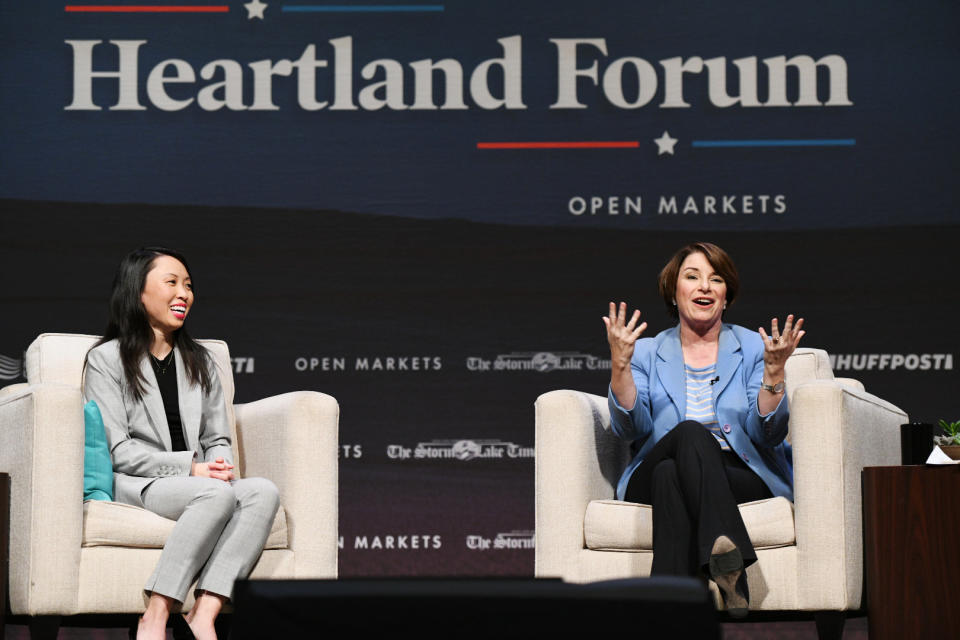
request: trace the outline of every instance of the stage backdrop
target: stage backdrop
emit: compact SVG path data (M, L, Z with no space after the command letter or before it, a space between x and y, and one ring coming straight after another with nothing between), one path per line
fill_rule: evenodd
M959 8L946 2L666 2L543 0L396 4L233 1L220 5L184 0L174 6L113 1L109 6L4 1L0 10L0 274L0 379L20 381L23 351L39 332L101 332L108 291L116 262L132 247L159 243L181 248L191 260L198 301L189 321L195 336L224 338L232 349L239 402L299 388L335 395L340 404L341 575L532 575L534 399L557 387L606 393L609 358L601 317L612 299L643 310L652 335L672 324L656 294L656 274L675 248L701 238L729 250L742 271L742 298L728 310L728 320L754 328L792 312L807 318L805 345L829 350L838 375L853 376L918 420L959 419L957 361L958 132L956 125Z

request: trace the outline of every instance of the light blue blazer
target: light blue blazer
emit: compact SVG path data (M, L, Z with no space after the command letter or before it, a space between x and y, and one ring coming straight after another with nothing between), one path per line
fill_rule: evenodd
M140 364L145 380L142 400L135 400L131 395L121 362L117 340L112 340L88 352L83 388L84 402L95 399L102 415L114 469L114 493L116 501L142 507L141 493L150 483L161 477L190 475L193 460L210 462L220 456L232 464L231 436L228 416L219 376L211 360L210 370L212 386L209 393L203 393L200 387L189 383L179 349L175 350L179 408L187 451L172 451L172 444L162 398L149 357L145 355Z
M720 330L717 366L718 381L714 386L713 402L719 424L731 448L765 483L773 494L793 500L792 456L789 444L784 442L788 427L789 408L785 393L775 411L765 416L760 415L757 402L764 367L763 362L764 346L760 334L736 325L724 324ZM686 382L679 327L673 327L651 338L637 340L631 364L632 374L636 387L636 402L630 410L621 407L610 388L608 398L613 431L621 438L630 442L634 456L618 482L617 498L623 500L630 477L647 453L667 432L686 419Z

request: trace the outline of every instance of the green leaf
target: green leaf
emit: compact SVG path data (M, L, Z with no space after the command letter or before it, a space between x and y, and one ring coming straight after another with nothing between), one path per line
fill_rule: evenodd
M939 425L946 435L956 438L956 437L960 436L960 421L951 422L941 419L939 421Z

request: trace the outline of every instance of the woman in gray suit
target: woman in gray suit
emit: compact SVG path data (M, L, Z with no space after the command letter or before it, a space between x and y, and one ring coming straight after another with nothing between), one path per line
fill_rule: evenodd
M183 324L194 302L193 283L185 257L165 247L134 250L122 260L113 284L108 325L103 337L86 356L84 387L85 401L94 400L100 408L113 463L115 499L178 521L144 590L149 594L146 611L138 624L137 639L163 639L169 614L185 600L190 584L197 579L196 604L184 617L197 639L217 638L213 622L224 604L231 596L235 579L247 577L262 551L279 505L278 490L271 481L260 478L238 479L234 472L229 421L219 377L208 351L189 336Z

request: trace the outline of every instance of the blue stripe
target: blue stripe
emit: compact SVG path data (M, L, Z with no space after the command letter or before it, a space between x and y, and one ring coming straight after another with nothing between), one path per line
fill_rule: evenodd
M282 5L281 12L301 12L305 13L316 12L324 12L328 13L339 12L371 13L378 12L445 12L445 5Z
M691 142L692 147L697 148L742 147L804 147L827 146L855 146L857 140L851 139L778 139L764 140L760 139L748 140L695 140Z
M715 432L716 426L708 426L717 424L717 416L713 406L712 381L715 377L716 363L701 367L693 367L685 363L686 388L687 394L686 419L696 420L706 426L720 442L722 447L726 446L722 436Z

